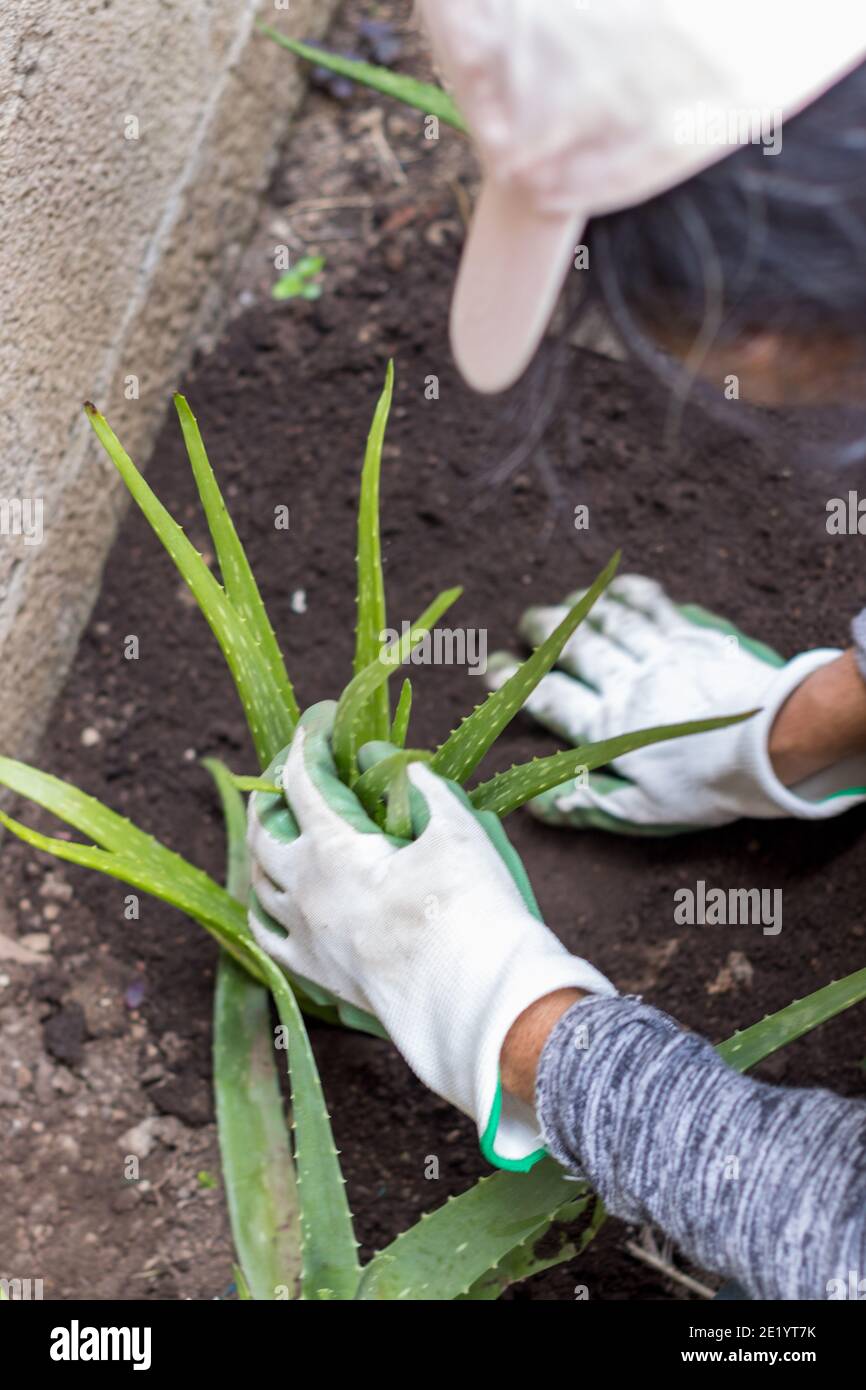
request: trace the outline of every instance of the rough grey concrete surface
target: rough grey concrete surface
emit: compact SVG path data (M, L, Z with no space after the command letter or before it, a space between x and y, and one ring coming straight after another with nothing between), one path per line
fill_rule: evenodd
M31 757L97 590L101 569L127 496L84 419L81 402L93 398L137 461L144 464L170 394L196 342L220 320L227 284L256 218L257 202L303 86L299 63L255 30L258 18L297 36L323 29L336 0L69 0L18 0L5 8L0 36L0 670L0 753Z

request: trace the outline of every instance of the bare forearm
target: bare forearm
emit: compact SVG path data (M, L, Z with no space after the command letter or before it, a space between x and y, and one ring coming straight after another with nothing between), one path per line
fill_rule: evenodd
M794 690L777 715L770 734L769 751L774 771L784 785L791 786L849 757L866 752L866 685L857 666L853 652L849 650L835 660L815 671Z
M562 1015L584 996L583 992L573 989L563 989L550 994L536 1001L518 1016L505 1038L500 1057L500 1075L504 1089L530 1105L534 1105L537 1067L543 1048L550 1033Z

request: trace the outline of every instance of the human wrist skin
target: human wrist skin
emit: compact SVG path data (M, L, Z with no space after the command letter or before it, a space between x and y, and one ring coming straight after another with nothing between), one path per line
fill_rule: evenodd
M500 1055L500 1075L503 1089L531 1106L534 1102L537 1067L543 1048L553 1028L565 1012L586 995L584 991L576 989L559 989L533 1002L515 1020L504 1040Z
M836 659L812 672L791 694L779 710L770 732L768 749L773 771L784 785L792 786L846 758L866 751L866 684L858 668L853 650L849 649Z

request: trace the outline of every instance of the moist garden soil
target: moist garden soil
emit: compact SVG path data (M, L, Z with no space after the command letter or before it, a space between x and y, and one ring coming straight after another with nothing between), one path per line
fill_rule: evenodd
M380 198L381 172L359 157L352 187L373 190L356 234L327 248L333 272L318 303L272 304L254 288L241 298L247 306L183 383L256 574L303 705L339 694L352 668L355 510L364 440L389 356L396 360L397 383L383 466L383 546L391 625L413 618L436 591L459 582L466 590L448 622L486 630L491 650L513 645L520 612L586 584L620 545L624 569L656 576L679 601L701 601L789 655L810 646L845 643L847 619L864 602L860 539L827 536L824 504L857 483L827 466L798 462L804 428L774 416L757 442L687 409L674 444L666 447L667 393L639 367L573 348L546 453L560 493L557 505L531 457L502 483L489 473L523 434L531 408L518 390L509 401L478 399L459 382L446 341L448 301L460 250L462 189L437 150ZM27 959L1 961L0 1019L6 1039L0 1073L0 1152L5 1188L0 1240L4 1275L44 1277L46 1297L203 1298L231 1296L231 1255L215 1140L210 1073L210 1023L216 947L200 928L165 906L142 898L138 920L125 918L125 886L53 861L7 839L2 856L3 932L23 944ZM521 812L506 822L552 930L616 981L715 1041L864 964L862 810L824 824L742 822L723 830L660 841L548 830ZM215 793L198 760L210 754L249 774L256 766L238 702L214 639L145 521L129 510L107 564L103 589L37 762L80 785L221 879L224 838ZM388 1043L312 1023L310 1027L365 1256L485 1171L473 1126L417 1083ZM582 1257L509 1292L517 1299L647 1299L692 1296L625 1249L637 1233L612 1220ZM863 1011L856 1009L785 1049L758 1069L767 1080L865 1093ZM783 931L766 937L759 926L677 926L673 893L702 879L710 886L782 888ZM459 667L413 667L412 745L433 747L482 696L481 680ZM211 550L173 411L148 466L148 481L204 553ZM555 750L556 742L520 715L484 770ZM336 124L347 148L360 115L380 109L361 96L335 114L323 95L311 98L306 125ZM273 211L290 204L298 171L287 159L270 192ZM127 1152L142 1153L137 1183L123 1170ZM576 506L589 507L589 529L574 529ZM275 529L275 508L289 507L289 530ZM128 636L138 637L138 660L123 657ZM27 807L23 818L44 827L49 820Z

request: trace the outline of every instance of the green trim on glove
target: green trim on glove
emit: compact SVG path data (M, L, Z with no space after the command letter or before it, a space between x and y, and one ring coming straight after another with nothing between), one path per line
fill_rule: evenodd
M575 807L566 811L560 809L556 802L580 786L585 786L599 796L611 796L635 784L612 773L590 773L585 782L579 784L575 779L550 790L535 798L528 804L534 816L553 828L581 829L596 829L629 838L667 838L695 832L702 827L686 823L641 824L627 820L595 806Z
M696 626L713 630L736 638L740 646L758 659L775 668L781 668L787 664L786 659L768 645L743 633L737 626L728 620L704 608L698 604L690 603L677 606L685 618Z
M498 1081L490 1116L483 1132L479 1134L479 1144L483 1157L493 1166L506 1171L527 1172L545 1157L549 1157L547 1149L543 1146L521 1159L506 1159L496 1154L494 1141L499 1127L502 1109L502 1085L500 1076Z

